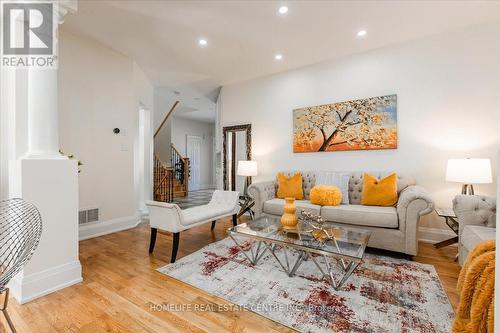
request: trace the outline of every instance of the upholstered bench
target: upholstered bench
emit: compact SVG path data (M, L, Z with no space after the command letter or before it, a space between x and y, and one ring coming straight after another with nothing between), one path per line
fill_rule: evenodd
M176 204L153 201L147 201L146 204L149 210L149 217L151 229L151 235L149 253L153 252L155 245L157 233L157 229L163 230L173 233L173 244L172 248L171 263L175 262L179 243L180 232L212 221L212 230L216 220L229 216L233 216L233 226L237 223L236 215L239 211L239 193L234 191L225 191L215 190L211 200L208 204L194 207L183 210Z

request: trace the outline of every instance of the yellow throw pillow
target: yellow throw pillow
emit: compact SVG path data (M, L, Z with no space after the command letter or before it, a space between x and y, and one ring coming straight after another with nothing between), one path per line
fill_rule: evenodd
M320 185L316 185L311 189L310 196L310 200L312 204L324 206L335 206L339 205L342 201L342 193L340 189L336 186Z
M279 173L277 177L278 182L278 186L277 197L284 199L284 198L291 197L297 200L302 200L304 197L302 185L302 177L301 173L296 173L294 176L290 177L285 176L283 173Z
M371 206L394 206L397 202L398 198L397 187L397 175L398 174L394 173L380 180L366 173L363 176L363 186L361 198L361 204Z

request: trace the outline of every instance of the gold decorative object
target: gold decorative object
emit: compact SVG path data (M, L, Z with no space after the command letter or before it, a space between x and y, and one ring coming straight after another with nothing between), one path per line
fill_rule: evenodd
M284 213L281 218L281 223L284 229L295 229L297 225L298 221L298 217L295 214L296 210L295 199L291 197L287 197L286 199L285 197Z

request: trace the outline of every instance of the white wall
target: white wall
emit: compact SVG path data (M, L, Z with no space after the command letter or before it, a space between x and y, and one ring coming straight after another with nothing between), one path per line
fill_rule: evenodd
M139 113L138 133L135 137L134 144L134 155L135 163L134 167L135 173L135 191L137 195L136 200L139 209L143 215L148 212L144 201L152 200L153 194L153 142L154 100L154 88L149 79L138 65L134 61L133 66L134 88L135 93L136 109Z
M165 123L160 131L154 140L154 150L157 155L166 165L170 165L171 141L172 134L171 131L171 116ZM165 116L166 116L174 104L176 100L172 98L168 98L158 91L154 91L154 105L155 109L153 131L154 132L158 129Z
M201 189L214 187L213 171L213 154L214 124L173 116L172 119L172 126L171 130L172 136L172 142L176 148L181 153L183 157L187 157L186 140L187 135L194 136L198 136L202 138L202 142L200 164L200 187Z
M112 223L137 223L138 195L137 176L134 163L137 164L138 129L139 109L140 105L153 110L153 87L131 59L89 39L64 32L60 36L59 99L60 121L60 142L63 152L73 154L83 162L82 171L79 176L80 192L79 208L96 206L100 208L100 220ZM120 128L121 133L117 135L112 132L115 127Z
M445 183L446 159L454 157L483 157L490 158L496 171L496 151L500 145L500 100L497 95L500 90L500 43L495 42L500 34L500 23L470 28L332 61L223 87L222 126L252 123L252 157L259 162L260 175L256 180L273 179L277 171L284 169L373 170L392 170L414 176L418 183L430 191L438 206L451 206L451 200L460 190L460 184ZM397 150L293 154L292 149L292 110L296 108L389 94L398 94L398 116L399 146ZM442 220L433 215L423 219L421 226L446 229ZM476 193L495 195L495 185L476 185Z
M158 134L154 139L154 150L157 155L161 161L167 165L170 165L171 144L172 142L172 122L169 118Z

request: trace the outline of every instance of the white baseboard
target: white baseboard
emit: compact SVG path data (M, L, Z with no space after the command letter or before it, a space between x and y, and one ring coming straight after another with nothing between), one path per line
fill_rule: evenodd
M437 228L419 227L418 231L419 233L418 238L419 236L419 241L427 243L437 243L441 241L443 241L456 236L456 234L451 230L439 229Z
M141 221L141 217L138 215L131 216L125 217L104 221L99 221L85 224L79 226L79 240L84 240L112 233L129 229L136 227Z
M9 284L12 294L19 304L23 304L40 297L83 281L81 271L81 267L80 262L77 260L71 262L29 275L26 275L22 272L12 279Z

